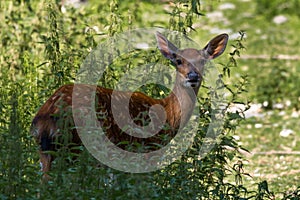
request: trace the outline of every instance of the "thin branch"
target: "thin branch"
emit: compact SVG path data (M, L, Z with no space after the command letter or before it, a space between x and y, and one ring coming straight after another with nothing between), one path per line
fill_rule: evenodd
M261 152L251 152L252 155L300 155L300 151L279 151L271 150L273 151Z
M286 55L281 54L273 56L269 55L242 55L240 58L245 60L254 59L268 60L272 59L277 60L300 60L300 56L296 55Z

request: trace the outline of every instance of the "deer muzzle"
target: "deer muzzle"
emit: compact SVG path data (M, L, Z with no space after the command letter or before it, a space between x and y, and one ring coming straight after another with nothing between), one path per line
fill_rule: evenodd
M188 87L190 87L194 88L199 86L200 82L200 78L199 74L193 71L189 73L188 72L186 79L186 83L184 84Z

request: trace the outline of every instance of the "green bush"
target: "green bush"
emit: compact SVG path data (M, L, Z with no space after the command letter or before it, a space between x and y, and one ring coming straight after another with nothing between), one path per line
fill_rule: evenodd
M267 17L270 18L272 18L277 15L282 14L286 14L295 15L299 17L300 17L300 15L298 11L300 7L300 2L297 0L293 0L289 1L285 0L275 0L271 1L265 0L256 0L257 9L256 9L258 14L262 14Z
M268 109L272 109L276 103L280 103L284 104L288 101L290 101L293 108L299 109L298 101L299 102L298 98L300 95L299 90L297 89L299 81L298 71L296 67L289 63L284 60L269 60L266 62L261 61L262 66L271 64L271 68L264 69L266 73L258 73L257 75L258 79L256 91L256 98L260 103L267 102L266 107Z

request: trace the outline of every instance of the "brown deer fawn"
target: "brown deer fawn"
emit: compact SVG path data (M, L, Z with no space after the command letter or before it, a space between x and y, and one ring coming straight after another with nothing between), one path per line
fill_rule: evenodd
M143 152L153 151L158 148L158 144L164 146L175 136L178 130L179 126L184 125L190 118L196 102L195 96L197 96L202 80L204 66L207 61L215 58L222 54L226 47L228 39L228 34L223 34L219 35L212 39L203 49L199 50L191 48L180 50L157 31L156 37L158 48L163 55L172 62L176 69L176 78L173 89L167 97L160 99L154 99L140 92L130 92L116 91L98 86L96 87L95 96L95 107L98 113L106 113L104 117L98 117L97 119L104 128L107 138L122 149L126 149L129 146L137 143L147 147ZM44 178L48 178L47 172L51 169L51 164L54 156L48 151L55 151L59 148L56 144L62 136L61 129L58 124L59 121L74 127L69 131L70 139L70 144L78 146L82 144L81 140L74 126L74 119L72 115L68 116L58 114L72 110L72 96L74 84L68 84L60 87L45 103L39 110L32 122L31 132L39 145L39 149L41 169L44 174ZM112 110L112 95L116 95L114 104L122 103L125 98L130 98L128 107L130 116L137 125L144 126L144 121L148 122L154 119L150 115L150 108L157 104L164 109L163 117L158 116L158 120L164 120L164 124L169 128L162 128L155 134L149 137L137 137L124 133L122 127L119 127L114 118ZM76 95L80 95L80 90L84 91L91 90L90 85L84 84L79 84ZM126 115L120 111L119 116ZM133 148L131 151L137 152L138 150ZM142 115L142 120L136 119Z

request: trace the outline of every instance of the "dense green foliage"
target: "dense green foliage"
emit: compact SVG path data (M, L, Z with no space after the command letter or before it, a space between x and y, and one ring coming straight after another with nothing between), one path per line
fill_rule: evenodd
M162 170L144 174L133 174L121 172L102 166L82 147L77 160L71 160L72 155L67 148L54 153L59 156L54 162L51 181L42 184L37 151L38 147L29 132L31 121L38 109L55 90L60 86L74 81L76 73L82 62L92 49L109 37L121 32L139 27L148 27L157 26L179 31L192 36L195 32L192 25L197 20L201 20L202 7L197 0L186 1L176 0L172 4L162 1L96 1L79 8L67 7L65 11L59 2L19 0L20 1L0 1L1 34L0 65L0 109L1 113L0 122L0 199L7 199L160 199L272 199L274 196L266 181L258 182L256 189L249 189L243 184L244 177L248 177L248 173L243 170L243 159L237 150L241 148L233 137L240 122L243 118L237 113L227 113L224 125L213 149L203 159L199 155L199 151L212 116L213 109L208 88L204 85L198 99L200 107L199 127L193 145L181 158ZM235 84L231 84L231 79L233 75L232 69L238 67L236 60L243 50L244 33L240 31L240 36L236 41L231 41L232 49L228 50L220 66L220 78L224 77L228 82L224 83L229 95L227 104L236 103L247 104L243 96L247 91L248 80L246 76L239 77ZM107 87L112 87L129 68L133 68L137 61L137 55L125 57L121 62L109 67L100 83ZM259 90L264 98L257 101L269 101L277 99L271 95L288 95L284 92L271 90L267 88L277 84L273 82L260 84L268 89ZM164 89L151 85L140 90L156 97L161 93L154 91ZM284 69L276 68L269 75L284 79ZM145 60L155 59L160 56L158 52L153 52L153 55L139 55ZM292 199L299 194L299 189L293 193L285 195L285 199ZM271 94L264 95L269 90ZM211 6L217 3L212 1ZM125 66L124 62L131 63ZM300 95L295 91L295 96Z
M257 0L257 13L260 14L264 14L265 17L271 18L277 15L282 14L294 14L299 16L299 12L298 11L300 7L300 2L297 0L286 1L284 0L276 0L272 1L264 0Z

